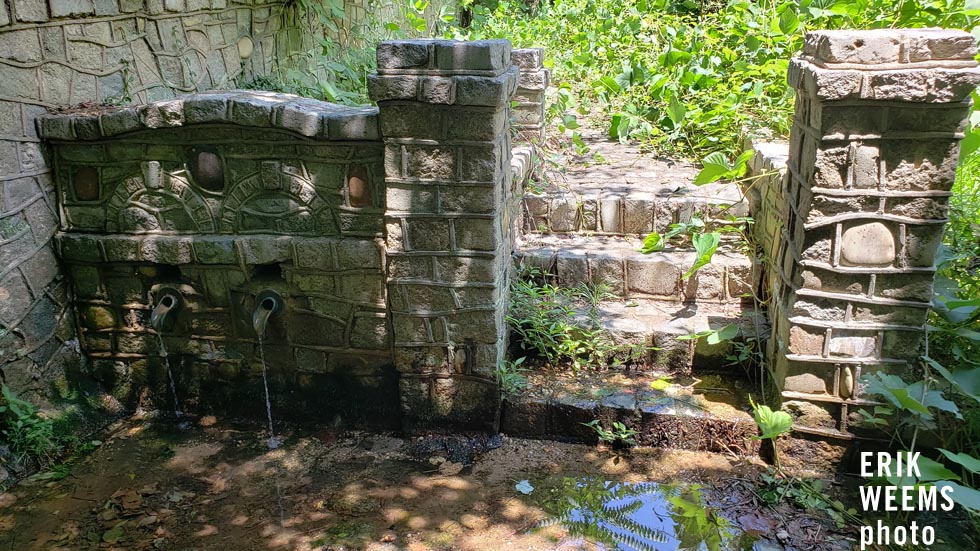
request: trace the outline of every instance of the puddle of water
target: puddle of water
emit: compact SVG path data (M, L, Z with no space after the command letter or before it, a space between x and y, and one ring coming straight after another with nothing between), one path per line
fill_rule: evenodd
M551 517L534 529L557 524L579 543L591 542L598 550L619 551L677 551L681 550L714 551L752 551L757 539L742 532L730 521L705 504L697 485L664 485L649 483L630 484L611 482L596 478L564 478L556 487L539 489L542 507Z

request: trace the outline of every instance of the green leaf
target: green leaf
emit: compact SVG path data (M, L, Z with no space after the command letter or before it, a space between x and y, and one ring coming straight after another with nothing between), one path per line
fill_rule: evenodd
M694 264L688 271L683 274L682 279L685 280L689 279L697 270L711 262L712 257L716 250L720 242L721 237L719 232L708 232L710 233L696 234L692 236L692 241L698 256Z
M747 171L749 161L754 157L755 151L750 149L743 152L736 158L733 168L732 167L733 177L738 178L743 176Z
M685 116L687 111L685 106L682 102L678 101L674 95L671 95L668 101L667 115L674 124L675 129L679 127Z
M607 76L602 76L598 82L609 91L613 93L618 93L623 89L620 85L614 78Z
M790 430L792 426L792 418L788 413L781 411L774 411L766 405L758 405L751 401L754 412L754 418L762 434L756 439L774 439Z
M932 358L924 356L922 359L926 364L937 372L952 385L956 390L980 403L980 368L971 368L959 369L952 371L947 368Z
M975 513L980 512L980 491L972 488L949 481L942 481L935 484L937 488L950 487L952 490L951 498L954 502Z
M729 324L719 330L714 331L707 336L706 341L709 344L714 345L722 342L731 340L738 336L740 329L739 324Z
M696 185L702 185L716 181L725 177L730 172L727 168L716 165L705 165L697 175L693 183Z
M918 479L920 483L925 482L930 482L942 480L960 480L960 477L947 468L943 464L923 456L919 456L917 464L920 475Z
M942 453L946 458L963 467L974 474L980 474L980 460L964 453L955 453L941 448L937 450Z
M652 232L647 235L643 242L640 252L644 254L649 254L663 249L664 247L663 238L659 232Z
M789 35L795 33L799 27L800 23L799 18L795 10L787 4L787 8L782 11L779 16L778 25L779 28L784 34Z
M934 390L926 393L925 397L922 403L927 407L932 408L952 414L958 419L963 419L963 417L955 403L947 399L943 396L941 391Z
M925 405L909 395L907 388L890 388L889 391L897 404L898 405L906 410L920 413L924 415L931 416L931 413Z

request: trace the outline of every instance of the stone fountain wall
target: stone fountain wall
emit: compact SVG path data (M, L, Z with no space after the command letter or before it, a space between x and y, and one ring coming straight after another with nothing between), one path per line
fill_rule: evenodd
M517 201L512 177L509 108L519 78L508 41L461 42L423 40L381 43L378 72L370 88L380 107L352 108L282 94L240 91L200 93L137 107L81 110L42 118L41 137L52 145L60 218L58 253L69 271L82 349L91 361L91 372L130 407L147 402L169 409L167 361L177 381L178 397L186 409L258 415L262 409L262 349L272 380L274 413L306 420L331 421L336 418L389 429L402 425L411 431L442 427L496 430L501 398L494 378L508 342L505 315ZM272 316L261 346L251 320L260 294L271 289L285 298L285 310ZM150 313L166 293L180 294L183 304L159 329L150 326Z
M130 108L52 116L42 119L42 136L52 143L61 219L58 247L72 282L82 349L91 360L92 372L131 408L150 395L159 407L168 408L167 375L159 337L149 326L149 314L165 289L177 289L186 301L162 329L183 406L200 411L263 411L258 343L251 321L257 293L270 288L285 298L285 311L272 317L264 339L265 358L272 378L276 412L312 419L361 417L375 425L397 426L398 410L386 315L383 208L384 200L383 146L378 139L376 108L344 108L291 96L260 92L214 92Z
M284 12L285 0L0 0L0 246L0 381L35 401L44 403L57 386L65 391L65 368L79 363L66 281L54 255L52 237L59 224L51 161L45 156L34 122L49 108L89 102L145 103L213 87L231 87L254 76L272 73L290 52L306 50L314 45L311 23L297 12Z

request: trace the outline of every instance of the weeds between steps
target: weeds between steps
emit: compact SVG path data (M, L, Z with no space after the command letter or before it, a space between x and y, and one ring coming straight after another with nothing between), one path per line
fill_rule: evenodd
M601 302L615 297L607 283L585 283L569 289L548 282L540 270L530 269L516 279L511 287L509 311L506 320L517 338L517 345L530 363L539 363L547 367L568 367L574 374L586 369L598 370L642 363L650 347L639 345L617 344L606 329L601 326L598 308ZM515 369L524 359L513 362Z

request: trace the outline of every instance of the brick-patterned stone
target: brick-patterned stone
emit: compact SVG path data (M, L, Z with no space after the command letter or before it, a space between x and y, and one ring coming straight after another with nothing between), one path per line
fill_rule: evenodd
M510 149L507 145L509 102L517 81L517 69L510 64L510 44L505 41L462 42L424 40L383 42L378 48L379 74L369 78L369 92L379 103L380 132L385 145L387 252L388 303L394 332L395 368L402 373L401 402L409 431L442 424L496 430L499 405L492 373L504 356L506 329L503 315L506 301L500 299L509 260L512 225L505 221L516 219L510 184ZM473 345L484 347L479 355Z
M867 398L855 383L856 373L902 372L919 352L928 310L936 251L939 245L958 154L957 136L962 133L968 108L963 101L980 80L975 40L965 32L932 29L864 31L822 31L808 34L802 56L791 62L788 79L797 92L796 115L790 141L787 180L766 179L755 206L758 213L756 232L770 255L768 282L774 295L770 367L782 389L786 405L815 398L828 416L799 415L795 420L819 431L847 431L847 405Z

